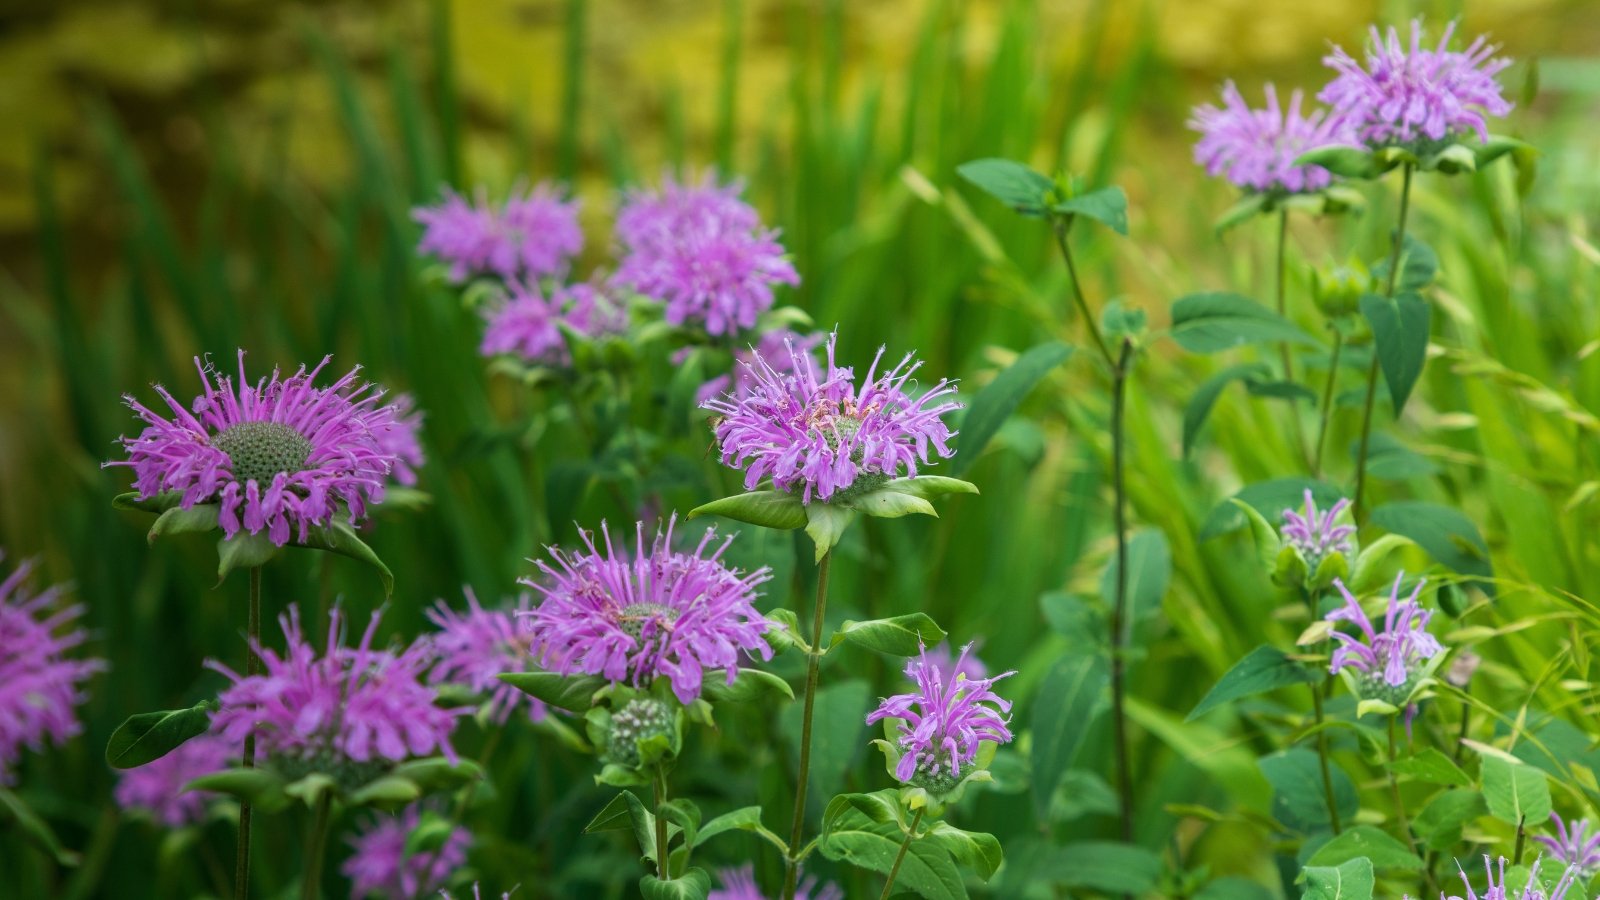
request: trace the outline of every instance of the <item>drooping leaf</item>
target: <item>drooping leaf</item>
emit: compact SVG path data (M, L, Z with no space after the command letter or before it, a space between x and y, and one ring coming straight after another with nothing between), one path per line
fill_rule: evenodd
M1431 306L1415 291L1401 291L1392 299L1371 293L1362 295L1359 305L1372 330L1380 367L1390 394L1394 412L1398 416L1420 375L1425 362L1430 333Z
M1058 783L1071 766L1089 732L1089 726L1103 704L1109 677L1109 666L1105 658L1097 654L1073 654L1059 660L1047 675L1034 696L1029 722L1032 733L1031 761L1033 774L1033 797L1036 814L1042 819L1048 811Z
M1251 651L1229 670L1206 695L1188 716L1189 722L1225 703L1290 685L1316 683L1322 676L1268 644L1264 644Z
M142 713L130 717L120 724L110 737L105 751L106 761L112 768L127 769L144 765L162 757L190 739L205 732L210 725L210 714L218 708L215 700L205 700L189 708Z
M1284 341L1314 345L1317 341L1297 326L1273 311L1244 296L1229 292L1203 292L1184 296L1173 303L1171 335L1185 350L1197 353L1214 353L1252 344Z
M920 474L914 477L904 477L891 480L886 484L885 488L931 501L947 495L956 494L978 494L979 490L976 485L960 479L944 476Z
M1030 348L975 395L961 422L952 469L958 475L964 473L979 457L990 441L1038 383L1071 355L1072 347L1057 341L1049 341Z
M1003 852L1000 842L993 834L963 831L944 821L938 821L928 832L927 839L939 842L957 863L974 870L984 882L992 877L1003 861Z
M782 530L790 530L805 527L807 520L807 509L798 495L778 490L758 490L721 498L692 509L687 516L692 519L704 515L716 515L758 526Z
M1356 825L1348 828L1318 849L1305 864L1309 867L1337 867L1358 858L1367 858L1375 870L1419 871L1423 866L1423 860L1414 854L1411 849L1398 839L1373 826L1367 825Z
M402 805L418 799L422 794L420 787L408 779L393 774L375 779L361 786L350 793L346 799L350 806L375 805L389 807Z
M1191 453L1198 434L1222 392L1230 383L1262 376L1269 370L1264 363L1247 363L1226 368L1210 376L1197 387L1185 406L1183 416L1183 453L1186 458Z
M1373 900L1375 885L1375 874L1372 862L1364 858L1356 858L1336 867L1311 867L1304 870L1306 890L1301 900Z
M1351 179L1367 179L1375 177L1386 170L1374 157L1372 151L1362 147L1333 145L1322 147L1303 153L1295 159L1294 166L1318 166L1327 170L1332 174Z
M899 823L874 821L850 803L830 804L824 817L819 849L828 858L887 875L905 839ZM963 879L950 853L941 842L925 839L911 842L896 878L896 891L913 891L927 900L966 900L968 896Z
M711 878L703 869L691 867L681 876L667 880L660 880L657 876L650 874L643 876L639 884L643 900L706 900L711 890Z
M1275 817L1289 827L1305 832L1328 828L1330 818L1317 753L1303 748L1295 748L1266 755L1258 761L1259 768L1274 789L1272 808ZM1338 765L1330 763L1334 794L1341 820L1349 822L1357 811L1358 799L1354 784Z
M833 647L847 641L858 646L889 655L907 657L916 655L923 645L935 645L944 639L945 633L928 615L919 612L887 618L862 621L847 621L832 635L829 646Z
M1484 754L1481 758L1482 791L1489 813L1502 821L1515 826L1527 823L1543 823L1549 816L1551 809L1551 795L1547 776L1541 769L1520 763L1515 763L1496 755Z
M210 532L219 529L219 507L215 504L196 504L188 509L177 506L170 507L160 514L149 530L147 539L152 544L160 537L178 534Z
M804 507L807 520L805 527L807 535L812 539L815 549L815 562L820 563L823 557L836 546L856 514L854 510L840 505L818 502L814 502Z
M265 812L274 812L288 806L289 800L284 779L270 769L236 767L201 776L190 781L183 787L183 791L201 790L227 794L248 802Z
M593 704L593 695L607 683L605 679L594 675L564 676L550 672L536 671L535 672L505 673L498 676L500 680L554 707L580 713L586 712Z
M732 684L727 683L725 677L719 673L707 673L703 683L703 696L711 702L746 702L782 698L788 700L794 700L793 689L781 677L762 670L746 667L739 670Z
M655 818L631 792L623 789L583 828L585 834L617 830L632 831L640 850L642 859L653 863L657 857L655 842Z
M1421 501L1396 501L1376 507L1372 513L1372 522L1385 530L1411 538L1441 564L1461 574L1482 578L1479 587L1490 596L1494 597L1493 573L1488 547L1476 525L1462 513L1452 508Z
M1446 755L1433 748L1424 748L1411 756L1397 760L1388 767L1395 772L1434 784L1455 787L1470 785L1472 781L1470 777Z
M928 500L914 494L904 493L885 487L852 498L843 504L868 516L887 518L897 518L909 515L925 515L937 517L938 513Z
M1021 163L1000 158L986 158L967 162L957 167L957 173L964 179L1014 210L1027 216L1042 216L1046 210L1045 204L1054 187L1052 180Z
M1114 185L1088 192L1054 204L1052 210L1057 213L1089 218L1107 226L1120 235L1128 235L1127 198L1121 187Z
M247 569L264 565L276 555L280 548L273 544L266 532L251 533L240 531L231 538L224 538L218 542L218 577L219 583L225 580L228 574L236 569Z

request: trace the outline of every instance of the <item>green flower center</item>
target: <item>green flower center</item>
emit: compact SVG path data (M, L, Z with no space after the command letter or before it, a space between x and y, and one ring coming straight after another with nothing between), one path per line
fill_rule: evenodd
M941 797L951 792L960 782L960 777L952 776L947 762L937 762L931 765L924 763L918 765L910 781L913 786L922 788L935 797Z
M298 472L303 468L313 449L311 441L292 427L277 422L242 422L223 430L211 439L211 445L228 455L234 479L241 484L254 480L262 488L269 486L277 474Z
M617 618L617 624L623 631L636 639L641 638L645 623L651 619L655 619L669 625L679 619L680 611L673 607L658 603L642 602L623 607Z

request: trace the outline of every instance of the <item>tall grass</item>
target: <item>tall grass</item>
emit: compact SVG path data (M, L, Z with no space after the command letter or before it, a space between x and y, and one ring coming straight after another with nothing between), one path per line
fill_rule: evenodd
M192 702L218 687L199 660L237 643L245 615L241 580L216 585L206 541L144 542L144 522L109 508L127 473L98 467L133 424L118 395L160 381L181 394L192 385L191 357L249 348L255 368L334 356L391 388L413 392L426 415L425 512L386 515L369 537L400 579L385 624L404 635L422 631L424 605L471 585L486 597L508 593L542 543L571 540L574 524L623 515L600 487L570 471L533 469L541 438L524 432L520 388L487 375L475 351L477 324L421 272L408 211L445 181L471 186L446 4L437 3L430 66L397 45L378 71L357 72L326 35L305 34L343 128L345 183L314 192L286 166L283 145L241 147L216 108L201 106L210 163L192 194L160 191L114 108L86 107L121 229L107 259L94 260L57 214L57 181L44 148L36 166L38 273L0 280L0 313L22 337L22 359L8 361L0 456L0 545L74 585L113 673L94 682L83 738L27 761L19 789L87 859L79 870L59 870L14 839L0 844L0 868L24 896L170 897L211 889L204 858L229 858L226 827L173 839L110 811L112 775L99 756L112 727L130 712ZM1013 156L1128 186L1135 241L1085 237L1074 249L1095 292L1147 310L1159 326L1171 297L1208 286L1270 294L1267 224L1213 238L1209 222L1231 199L1189 169L1180 125L1190 101L1143 29L1124 59L1094 64L1111 3L1087 5L1075 67L1063 72L1031 2L1004 3L988 55L971 55L967 4L930 2L908 68L842 83L840 3L816 19L795 5L785 108L758 122L738 119L745 4L729 0L712 140L621 132L584 102L600 86L584 57L585 3L572 0L555 151L533 153L532 178L601 173L617 185L652 176L657 158L685 168L714 164L747 177L751 198L782 227L804 281L792 298L824 328L838 323L843 357L914 348L972 392L1024 347L1073 334L1067 285L1044 233L956 188L954 166L977 156ZM1428 465L1369 486L1376 498L1438 499L1481 523L1501 582L1499 598L1451 625L1491 660L1494 711L1511 725L1529 704L1560 711L1589 735L1598 732L1590 670L1600 588L1600 353L1600 259L1592 136L1595 63L1575 60L1539 105L1513 119L1519 135L1546 150L1531 188L1503 169L1419 186L1414 213L1441 256L1443 317L1424 381L1394 435ZM1272 401L1226 395L1189 460L1179 453L1181 405L1214 365L1159 344L1143 365L1128 412L1133 523L1165 533L1175 572L1160 609L1142 610L1130 690L1140 843L1180 864L1280 885L1270 840L1249 819L1267 812L1271 792L1253 761L1269 748L1252 718L1278 714L1269 703L1187 724L1183 716L1232 661L1265 639L1288 640L1304 624L1283 613L1240 534L1203 539L1205 516L1240 484L1302 471ZM1027 730L1039 679L1076 635L1046 628L1040 597L1063 592L1095 599L1109 544L1107 409L1085 353L1044 384L968 472L984 495L953 502L940 521L866 528L839 552L831 607L839 618L925 610L961 640L981 635L990 664L1021 670L1010 689ZM504 780L473 820L485 884L521 884L524 897L624 897L629 855L621 843L577 832L604 800L583 759L523 727L502 746ZM1050 844L1111 835L1114 809L1073 779L1043 820L1003 776L962 824L1001 835L1011 861L989 896L1032 896L1063 875ZM359 615L382 601L371 575L346 561L296 557L267 571L268 610L335 596ZM1289 304L1311 328L1306 268L1358 247L1370 259L1385 247L1385 215L1294 224ZM737 719L698 753L734 761L734 782L683 787L712 797L757 792L780 809L787 789L775 747L744 741L761 731ZM818 763L819 791L875 784L877 762L849 745ZM259 885L279 890L299 871L297 838L262 827ZM1332 478L1348 480L1358 408L1341 408L1329 445ZM784 541L748 535L799 591L808 570ZM1102 716L1075 768L1109 772L1109 732ZM855 659L874 679L838 702L886 693L896 674L878 661ZM710 484L684 484L667 495L682 508L714 495ZM1028 755L1018 748L998 764L1021 784ZM1205 828L1197 807L1221 811ZM1468 202L1492 214L1458 215Z

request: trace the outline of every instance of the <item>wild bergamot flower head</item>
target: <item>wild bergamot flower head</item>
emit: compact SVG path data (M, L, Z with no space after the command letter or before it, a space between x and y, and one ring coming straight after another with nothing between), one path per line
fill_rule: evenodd
M912 476L935 455L946 459L954 454L948 443L954 435L942 418L957 408L954 383L942 379L925 391L912 397L913 377L922 364L908 352L892 370L878 372L885 348L881 348L858 386L853 369L837 366L835 356L836 333L826 340L826 365L818 365L790 342L788 370L782 372L759 355L744 366L751 379L746 396L727 395L701 404L720 417L714 428L724 464L745 470L745 489L754 489L766 478L780 491L799 492L804 503L850 497L876 488L903 473Z
M1559 814L1552 811L1551 819L1556 832L1555 836L1540 835L1535 838L1548 849L1552 859L1577 868L1580 876L1585 881L1600 873L1600 832L1589 834L1590 823L1586 818L1568 822L1564 821Z
M992 691L993 684L1015 673L1010 671L991 677L968 678L963 671L970 643L951 666L956 675L949 678L938 660L930 659L924 647L917 657L908 660L904 673L916 686L916 692L890 696L865 718L869 725L885 719L901 720L893 743L900 754L893 774L902 782L927 789L932 794L947 794L970 772L982 742L1002 744L1013 740L1007 715L1012 704Z
M763 893L755 878L753 865L747 864L739 867L719 869L717 875L720 885L709 893L706 900L768 900L768 895ZM795 894L795 900L843 900L844 892L831 882L819 887L816 877L808 876L801 880Z
M551 184L540 184L530 188L514 186L502 205L492 204L481 187L471 202L447 188L440 204L417 208L412 215L424 228L418 250L435 257L449 266L450 277L457 282L488 274L506 281L561 277L583 245L583 233L578 221L578 203Z
M1295 194L1322 190L1330 185L1333 176L1319 165L1294 165L1299 156L1314 149L1348 142L1341 122L1320 108L1303 113L1303 92L1293 90L1287 108L1281 106L1274 85L1265 85L1266 107L1251 109L1232 80L1223 86L1221 108L1209 104L1196 107L1188 126L1202 134L1194 149L1195 160L1212 176L1222 176L1239 188L1249 191Z
M431 637L437 660L429 675L430 683L459 685L485 698L488 718L502 725L519 706L526 705L528 716L536 722L547 712L543 703L498 679L501 673L522 672L531 660L528 635L520 630L514 616L529 609L530 598L525 594L519 597L514 607L485 609L469 587L465 591L468 607L464 612L451 608L442 599L426 614L439 630Z
M407 853L407 840L420 823L420 804L412 803L398 815L378 814L348 840L353 851L340 870L351 881L352 897L357 900L374 895L385 898L410 898L427 896L441 889L450 878L466 861L472 834L462 827L453 827L437 850Z
M90 676L107 668L103 659L75 659L68 655L88 637L86 631L77 624L84 608L80 605L60 606L60 588L52 587L34 595L27 585L33 566L25 561L0 582L0 786L14 782L14 770L24 747L39 751L47 739L62 744L83 729L75 710L87 697L82 685Z
M1342 125L1351 129L1356 139L1370 146L1415 146L1422 142L1444 142L1475 134L1480 141L1488 142L1487 118L1508 114L1512 105L1504 97L1495 76L1511 64L1509 59L1494 57L1497 48L1480 35L1463 52L1448 49L1456 24L1450 23L1434 46L1424 46L1422 19L1412 20L1409 43L1403 42L1398 30L1392 27L1383 33L1373 25L1363 64L1336 45L1324 61L1337 75L1318 95Z
M1335 630L1331 635L1338 645L1332 653L1330 672L1336 675L1344 671L1359 698L1381 700L1395 707L1406 706L1420 679L1429 671L1425 663L1443 652L1442 644L1426 629L1433 612L1422 608L1417 600L1426 580L1419 580L1409 597L1401 600L1401 585L1404 575L1403 571L1397 575L1391 590L1382 629L1376 628L1355 597L1339 579L1333 582L1344 598L1345 604L1325 616L1329 623L1348 622L1360 629L1356 636Z
M159 385L154 388L169 408L170 419L128 396L124 399L147 426L137 437L120 439L128 458L106 464L132 467L135 489L142 500L172 491L184 510L203 503L218 503L218 522L226 535L267 533L272 543L282 546L293 537L305 542L309 528L331 524L337 516L355 521L364 515L368 504L382 500L385 482L397 463L397 449L391 429L404 426L404 410L382 402L384 394L357 380L358 368L323 388L314 383L329 359L283 378L278 370L252 383L245 374L243 351L238 352L238 381L195 359L205 391L187 408Z
M406 759L441 754L453 762L457 759L449 739L458 718L469 710L439 708L437 691L422 680L435 657L429 641L419 640L396 652L372 646L381 615L374 612L356 647L344 646L342 614L332 613L327 642L320 655L304 635L296 606L279 618L287 647L283 654L263 645L255 648L266 670L259 675L241 676L214 660L207 663L234 683L220 694L221 710L214 716L213 727L227 739L241 743L253 730L270 766L291 781L316 772L331 776L345 790L364 784Z
M657 677L669 678L675 696L686 705L698 698L706 670L724 669L731 684L743 659L756 655L770 660L772 651L762 636L770 623L755 609L756 588L772 576L765 567L748 574L728 566L721 559L733 537L717 542L715 530L709 528L692 551L679 551L672 546L675 517L647 544L644 523L637 523L633 555L616 546L604 523L599 546L592 531L582 533L583 549L573 552L551 547L549 561L536 562L541 576L523 581L544 596L541 603L525 616L532 634L532 650L545 668L563 675L590 674L642 688Z
M1295 549L1304 561L1309 572L1315 573L1323 560L1337 553L1349 555L1353 549L1351 537L1357 531L1353 525L1340 523L1340 516L1352 505L1350 500L1341 498L1328 509L1319 513L1311 489L1304 492L1304 507L1298 511L1292 508L1284 509L1280 534L1285 544Z
M512 282L504 299L487 307L484 312L486 326L479 352L485 356L511 355L529 364L557 367L569 366L571 357L564 329L588 338L621 331L626 327L626 313L612 301L603 288L587 283L541 287L520 282Z

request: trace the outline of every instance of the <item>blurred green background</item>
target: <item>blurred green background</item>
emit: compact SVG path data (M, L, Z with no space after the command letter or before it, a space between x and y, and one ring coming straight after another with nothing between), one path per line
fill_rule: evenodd
M89 860L80 871L57 870L12 840L0 849L0 874L17 873L29 896L176 896L208 889L181 846L111 812L103 742L124 715L192 700L217 688L199 661L237 656L243 583L216 585L205 541L144 544L145 521L109 508L127 473L99 468L134 422L118 398L159 381L191 397L193 355L249 348L253 370L334 355L387 385L415 393L426 414L428 510L380 515L370 537L401 582L386 621L403 635L423 628L422 607L469 584L490 597L509 591L543 541L572 539L570 519L624 518L591 481L563 518L525 462L552 449L525 442L517 387L491 377L476 354L477 323L421 275L409 209L449 183L502 190L519 177L566 179L584 200L592 263L603 263L615 187L711 165L748 179L748 196L783 232L804 282L786 297L839 334L847 356L913 349L972 391L1026 346L1071 334L1065 282L1042 231L956 186L956 164L999 154L1125 186L1131 200L1132 240L1085 236L1082 263L1094 297L1117 296L1164 324L1166 303L1189 290L1229 287L1264 297L1271 271L1267 223L1216 237L1210 223L1233 199L1189 162L1188 110L1230 76L1255 100L1264 79L1317 90L1327 40L1358 46L1367 21L1464 15L1464 32L1490 31L1519 62L1504 78L1518 106L1504 129L1542 149L1536 180L1525 196L1502 170L1421 187L1417 228L1444 261L1434 359L1396 434L1427 466L1378 485L1380 495L1447 502L1480 523L1505 583L1501 603L1473 623L1511 704L1539 697L1596 730L1592 704L1526 672L1594 613L1562 596L1600 597L1597 506L1600 286L1600 6L1589 0L1425 2L792 2L652 0L303 3L81 2L7 4L0 14L0 548L73 585L112 673L93 682L83 738L27 761L21 790ZM1181 724L1197 697L1248 647L1293 634L1240 539L1199 540L1204 515L1239 484L1301 472L1275 405L1236 398L1220 404L1193 459L1180 456L1181 405L1213 365L1160 343L1140 376L1132 406L1134 521L1166 533L1176 569L1161 615L1144 621L1134 684L1142 843L1274 885L1271 845L1243 826L1177 820L1161 811L1170 802L1265 808L1267 787L1252 763L1261 736L1218 719ZM1037 601L1051 590L1093 595L1110 546L1100 474L1108 450L1097 373L1080 359L1054 375L969 473L985 494L958 500L940 522L865 528L834 586L840 615L926 610L962 641L982 632L990 665L1023 670L1010 685L1025 730L1031 690L1073 636L1046 631ZM575 835L605 794L585 787L588 763L525 731L500 760L513 777L475 821L487 887L523 883L522 896L625 896L614 871L632 871L620 844ZM1391 201L1377 190L1369 216L1336 222L1295 221L1291 289L1309 327L1306 267L1382 249ZM1035 815L1026 794L981 797L964 826L994 829L1023 862L1034 839L1109 834L1103 812ZM298 555L268 572L269 608L335 594L360 611L382 600L367 572ZM262 889L281 889L297 870L297 841L285 835L263 858ZM667 492L681 510L731 486L708 467ZM858 751L842 759L835 785L877 786L878 763ZM864 657L823 674L870 676L872 696L894 684L889 666ZM713 752L769 761L772 747L737 747L733 727ZM706 792L784 792L750 774ZM1105 741L1096 736L1079 765L1105 771ZM228 858L229 829L216 825L200 842ZM804 583L788 546L761 549ZM1025 896L1026 877L1013 873L992 896ZM1330 446L1348 445L1356 417L1344 414ZM1504 635L1496 627L1530 613L1539 624Z

